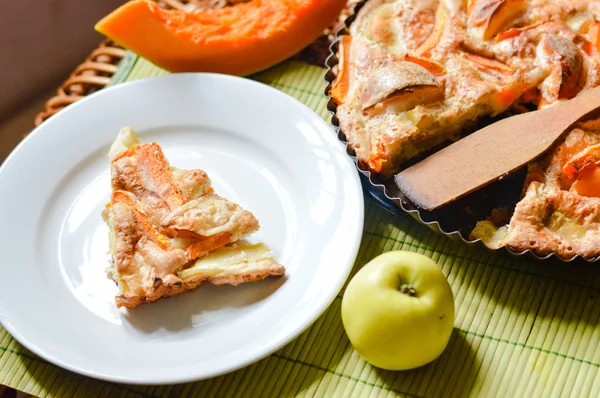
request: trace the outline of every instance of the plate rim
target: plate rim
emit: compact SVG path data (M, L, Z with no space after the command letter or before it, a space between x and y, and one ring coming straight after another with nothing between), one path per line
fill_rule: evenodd
M258 350L252 355L241 361L237 361L226 369L200 374L189 371L184 377L164 377L159 380L113 375L86 369L82 369L45 352L42 347L26 338L15 328L0 307L0 324L17 342L37 356L51 364L72 372L99 380L117 383L125 383L133 385L162 385L186 383L209 379L233 372L266 358L294 340L315 323L329 308L348 279L356 262L361 245L364 230L365 208L364 194L358 171L349 157L345 156L343 143L339 142L331 125L308 106L290 95L267 84L248 78L218 73L198 72L187 72L145 77L107 87L80 100L63 109L48 120L36 127L15 146L0 166L0 184L7 165L17 161L20 152L45 129L61 120L66 118L84 104L110 94L114 91L129 90L138 85L153 84L153 81L175 79L215 79L219 81L229 81L235 84L244 84L256 87L291 102L294 106L302 108L331 132L331 145L339 144L340 156L353 172L350 177L357 194L355 201L360 214L355 215L356 231L351 248L348 252L348 261L335 284L324 297L295 329L263 351Z

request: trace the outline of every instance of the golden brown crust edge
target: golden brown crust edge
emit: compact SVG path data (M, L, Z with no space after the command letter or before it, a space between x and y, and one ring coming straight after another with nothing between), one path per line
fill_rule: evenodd
M115 301L118 307L134 308L144 304L152 303L164 298L169 298L174 297L186 292L194 290L204 284L210 284L218 286L225 285L231 285L236 286L243 283L257 282L272 276L285 276L285 268L279 264L262 267L259 271L232 276L220 276L212 277L208 276L204 277L199 276L190 278L171 285L160 283L160 287L156 288L153 292L146 296L122 294L116 296Z

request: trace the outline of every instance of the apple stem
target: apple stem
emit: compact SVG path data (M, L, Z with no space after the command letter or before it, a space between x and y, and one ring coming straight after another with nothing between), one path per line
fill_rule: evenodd
M404 294L406 294L412 297L416 297L417 295L417 293L414 287L410 284L402 284L400 287L400 292Z

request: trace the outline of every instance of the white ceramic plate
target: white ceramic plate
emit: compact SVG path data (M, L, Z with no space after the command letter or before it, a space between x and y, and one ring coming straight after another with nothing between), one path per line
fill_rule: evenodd
M305 330L330 305L351 270L360 242L363 224L363 196L356 169L327 123L301 103L268 86L245 79L213 74L176 74L114 86L78 102L45 122L20 144L0 168L0 225L1 259L0 321L19 342L50 362L88 376L118 382L150 384L176 383L211 377L243 367L277 350ZM106 276L108 231L99 215L110 194L108 148L122 126L131 125L144 141L157 141L174 167L203 169L210 175L216 192L252 211L261 222L261 230L250 238L251 242L262 241L270 247L287 270L287 277L234 287L203 286L193 292L131 310L117 310L114 303L117 286Z

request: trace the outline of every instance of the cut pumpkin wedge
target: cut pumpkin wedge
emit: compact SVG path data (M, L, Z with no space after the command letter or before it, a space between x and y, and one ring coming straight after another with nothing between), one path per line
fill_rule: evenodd
M180 10L165 10L150 0L133 0L125 4L104 18L95 26L96 30L121 45L147 59L162 68L172 72L214 72L238 75L247 75L265 69L282 61L296 53L319 37L328 26L335 21L346 4L346 0L254 0L221 9L187 12Z

